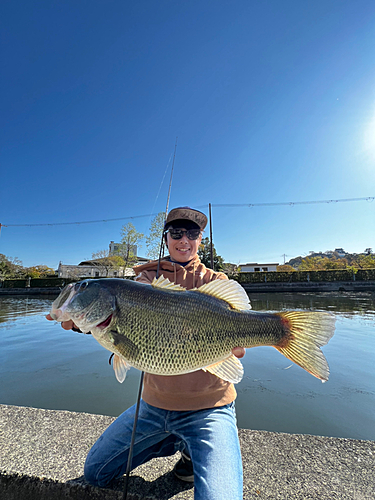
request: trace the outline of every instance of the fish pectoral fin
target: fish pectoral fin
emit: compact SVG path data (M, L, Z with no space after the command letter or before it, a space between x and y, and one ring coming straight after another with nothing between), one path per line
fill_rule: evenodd
M109 339L113 345L115 354L118 353L125 359L129 361L137 359L139 355L139 349L137 345L130 339L125 335L121 333L121 334L116 331L109 331Z
M218 279L201 286L201 287L194 289L194 291L206 294L225 301L229 304L231 308L238 310L250 310L251 308L249 298L244 289L239 283L233 280L226 280Z
M205 371L207 371L226 381L233 383L237 383L241 381L243 377L244 371L243 366L239 359L232 354L224 360L209 366L202 369Z
M154 278L151 284L154 288L166 289L176 291L186 291L186 289L180 285L170 282L169 279L162 276L161 275L158 279Z
M113 367L115 374L117 380L121 383L123 383L126 377L127 373L131 366L122 358L121 358L116 354L115 353L113 360Z

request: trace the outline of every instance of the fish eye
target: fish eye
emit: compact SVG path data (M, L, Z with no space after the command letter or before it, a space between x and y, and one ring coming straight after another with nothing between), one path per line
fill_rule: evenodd
M74 288L74 289L76 292L85 290L88 285L88 283L87 281L83 281L81 282L75 283Z

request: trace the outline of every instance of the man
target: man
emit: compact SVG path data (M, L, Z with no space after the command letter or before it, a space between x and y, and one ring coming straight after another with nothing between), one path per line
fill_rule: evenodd
M183 454L173 470L178 479L195 483L195 500L242 500L242 463L236 423L234 403L236 393L234 385L202 370L191 373L175 376L160 376L145 373L144 383L133 453L132 468L156 457L170 456L180 450ZM170 256L134 268L137 282L150 284L157 273L188 289L194 288L217 279L228 279L225 274L208 269L201 263L197 252L202 239L202 232L207 224L207 218L203 213L188 207L179 207L170 211L165 224L164 237ZM94 445L87 456L84 473L88 483L104 487L125 473L134 419L135 410L134 406L127 410L112 423ZM232 351L238 357L244 356L244 349L238 347ZM64 328L75 327L71 322L65 322Z

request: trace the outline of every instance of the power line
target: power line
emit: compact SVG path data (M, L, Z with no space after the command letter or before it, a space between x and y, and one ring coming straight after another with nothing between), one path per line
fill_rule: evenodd
M348 202L363 201L371 202L375 200L375 197L365 197L361 198L349 198L345 199L308 201L263 203L253 203L231 204L210 204L214 208L219 208L224 207L229 208L244 207L248 207L250 208L255 207L278 206L293 206L298 205L321 204L327 204ZM74 225L89 224L102 223L149 217L159 215L156 213L150 213L152 214L139 215L116 218L85 221L67 222L45 223L17 224L0 224L0 227L30 227L51 226ZM198 208L207 208L208 204L195 207Z
M325 200L312 201L286 202L262 203L254 203L232 204L212 204L213 207L250 207L250 208L254 207L275 206L292 206L297 205L320 204L339 203L346 202L363 201L367 201L371 202L374 201L375 197L365 197L363 198L351 198L347 199Z

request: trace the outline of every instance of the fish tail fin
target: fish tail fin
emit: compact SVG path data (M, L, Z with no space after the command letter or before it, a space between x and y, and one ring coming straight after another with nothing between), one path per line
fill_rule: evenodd
M335 318L332 314L323 312L313 312L295 311L293 312L284 312L278 313L286 332L286 334L278 345L273 346L289 359L323 382L327 381L329 377L329 367L325 357L319 347L326 345L334 333L335 326Z

